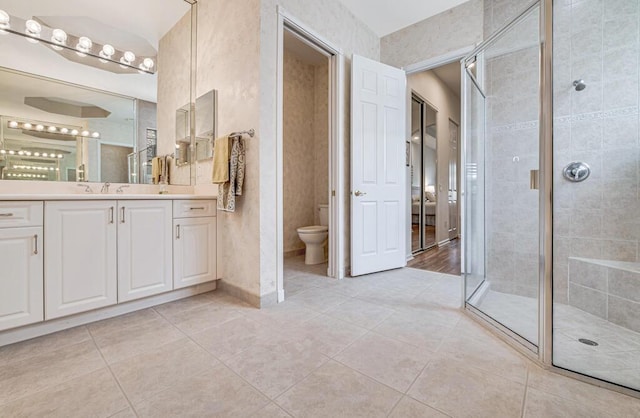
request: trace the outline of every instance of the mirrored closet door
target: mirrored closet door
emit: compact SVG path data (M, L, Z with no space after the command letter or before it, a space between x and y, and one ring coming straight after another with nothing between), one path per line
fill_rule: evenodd
M411 206L411 221L412 253L423 251L436 245L436 186L437 125L436 121L437 111L418 95L412 94L411 135L409 149L410 154Z

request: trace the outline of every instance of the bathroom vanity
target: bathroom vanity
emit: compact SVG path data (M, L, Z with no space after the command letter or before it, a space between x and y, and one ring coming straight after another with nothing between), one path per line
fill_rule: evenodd
M216 271L216 201L210 196L178 195L118 195L85 194L77 195L4 195L0 203L0 346L24 337L8 337L3 331L35 324L47 325L20 334L29 337L116 315L202 292L215 289Z

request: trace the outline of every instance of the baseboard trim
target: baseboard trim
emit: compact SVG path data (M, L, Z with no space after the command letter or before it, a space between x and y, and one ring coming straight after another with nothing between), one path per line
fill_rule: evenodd
M111 306L47 321L21 327L5 331L0 333L0 347L22 341L61 331L71 328L110 318L193 296L212 291L217 289L217 282L213 281L169 292Z
M293 257L304 255L305 255L305 248L303 248L299 249L291 250L284 252L284 258Z

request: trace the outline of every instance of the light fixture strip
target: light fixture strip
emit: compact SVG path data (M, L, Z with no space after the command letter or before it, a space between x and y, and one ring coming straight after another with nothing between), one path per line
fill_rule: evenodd
M77 53L80 51L75 47L51 41L53 29L46 26L42 26L42 32L40 37L35 38L23 32L15 30L14 27L25 27L26 20L11 15L11 23L12 27L1 29L5 32L20 36L32 42L36 41L41 42L50 46L54 49L64 48L65 49ZM96 50L102 50L103 45L92 43L92 49L86 52L82 51L83 55L94 57L102 62L110 62L119 65L124 68L128 68L138 72L152 75L155 74L148 66L136 66L133 64L128 64L126 60L117 60L91 51ZM67 43L77 43L81 37L77 37L73 35L68 34ZM150 57L137 57L142 65L146 59L153 59ZM116 51L120 56L124 56L126 52ZM45 28L47 33L45 35Z
M47 124L40 122L26 122L24 121L20 122L15 119L9 119L7 122L7 127L11 129L18 129L37 132L45 132L53 134L70 136L74 137L78 136L97 139L101 137L100 133L96 131L81 130L81 127L70 127L66 126L60 127L55 125Z
M34 152L30 151L18 150L0 149L0 156L21 157L39 158L57 160L65 158L63 154L50 153L44 152Z

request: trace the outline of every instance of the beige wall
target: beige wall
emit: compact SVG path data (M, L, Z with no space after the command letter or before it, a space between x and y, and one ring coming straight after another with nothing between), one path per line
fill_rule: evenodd
M381 39L380 54L380 59L384 63L401 68L443 55L456 50L480 43L483 39L483 0L471 0L456 7L386 36Z
M259 156L262 137L259 125L260 73L259 61L260 39L260 15L259 0L234 1L212 0L199 0L198 5L197 91L197 97L213 89L218 90L218 135L255 128L257 132L255 138L246 138L246 176L242 196L236 199L236 213L218 212L217 226L218 246L218 277L223 278L223 286L249 301L257 304L260 293L260 216L261 206L260 195L261 177ZM200 191L207 185L214 192L218 189L211 185L211 161L195 164L196 174L196 185ZM275 171L275 161L267 168ZM273 154L275 160L275 149L270 149Z
M436 241L440 242L449 238L449 212L447 196L449 181L449 163L450 155L449 151L450 129L449 119L453 120L456 124L460 125L461 103L459 97L440 79L431 71L427 71L410 75L408 79L408 84L411 90L415 91L437 110L437 190Z
M175 149L176 117L176 110L182 107L190 102L190 65L191 13L187 12L178 22L160 41L158 51L158 82L157 111L158 145L157 152L159 156L174 153ZM191 181L191 166L173 167L170 174L172 184L180 184L189 185Z
M283 139L284 213L284 249L285 253L304 248L304 244L298 237L297 228L304 226L309 226L314 224L315 182L316 173L315 166L316 157L315 152L315 112L316 108L315 95L315 70L314 66L304 62L292 53L285 50L284 57L284 85L283 98L284 114Z

